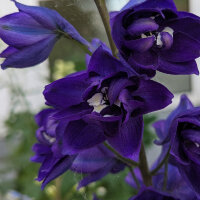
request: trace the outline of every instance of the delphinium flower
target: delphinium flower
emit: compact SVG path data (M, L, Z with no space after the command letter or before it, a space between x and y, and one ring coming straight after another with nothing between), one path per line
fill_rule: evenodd
M28 6L24 5L13 0L15 4L19 11L0 18L0 38L9 46L0 55L0 57L6 58L2 65L1 64L2 69L11 68L20 68L29 67L40 63L46 59L49 55L54 45L59 39L62 36L72 39L87 47L89 44L77 31L72 25L55 11L44 7Z
M154 76L156 70L170 74L199 74L195 59L200 56L200 18L190 13L177 11L175 4L172 0L156 0L136 1L132 0L119 12L115 12L111 13L111 17L112 35L117 47L118 47L121 57L139 74L145 74L150 77Z
M141 140L142 140L143 124L142 115L165 107L170 104L173 96L164 86L154 81L141 79L135 76L131 69L127 68L118 60L102 47L99 47L92 56L87 70L73 74L52 83L45 88L44 93L45 98L48 105L52 106L58 110L54 117L60 121L59 126L60 140L59 142L62 147L62 153L65 154L73 155L85 149L90 148L107 140L115 149L125 157L137 160L139 155Z
M105 146L101 144L87 150L83 151L77 155L69 156L67 155L63 156L61 152L56 138L57 133L56 130L58 126L58 122L52 118L53 113L55 113L55 109L45 109L36 115L35 119L39 127L36 133L36 135L38 142L33 146L33 150L36 154L30 159L34 162L42 163L40 167L37 180L39 181L43 181L42 188L43 188L52 180L69 170L86 175L80 182L78 188L85 186L92 182L97 181L109 173L117 173L124 169L125 165L115 157L113 153L108 150Z
M51 119L51 115L55 112L53 109L46 109L37 114L35 118L37 123L39 127L36 133L36 137L38 141L33 147L33 151L35 152L35 156L34 156L30 159L34 162L42 163L38 173L38 177L37 180L39 181L43 181L42 186L42 188L44 188L46 184L60 175L66 171L70 168L76 156L67 156L69 155L63 156L60 152L57 144L56 137L56 131L57 123L56 121Z
M166 120L160 121L154 125L161 140L156 142L159 144L162 144L166 146L171 147L170 154L170 159L172 163L178 167L180 173L185 180L192 189L196 192L198 197L200 193L199 180L200 169L199 156L199 150L200 144L199 146L200 130L200 107L194 107L188 98L184 94L181 98L181 101L179 105L169 116Z

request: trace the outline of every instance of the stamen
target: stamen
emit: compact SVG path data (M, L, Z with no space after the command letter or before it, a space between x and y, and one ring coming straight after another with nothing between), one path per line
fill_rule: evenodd
M163 43L161 39L161 34L159 33L157 37L156 44L160 49L163 45Z
M101 93L96 93L96 94L92 96L93 97L87 100L87 101L90 106L98 106L102 103L103 99L103 94Z
M168 33L173 37L174 30L173 29L169 27L165 27L163 31L161 32L167 32Z
M44 132L43 131L43 135L46 140L50 143L52 144L53 143L57 140L56 139L48 135Z
M200 146L200 144L196 142L195 143L196 147L199 148Z
M87 100L87 101L90 106L93 106L94 110L92 111L95 112L100 113L103 109L107 107L109 105L104 104L106 103L104 100L104 95L101 93L96 93L96 94L92 96L93 97Z

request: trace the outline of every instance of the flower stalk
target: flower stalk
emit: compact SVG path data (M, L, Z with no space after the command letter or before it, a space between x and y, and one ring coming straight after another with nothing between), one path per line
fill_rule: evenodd
M161 168L167 161L169 157L169 153L171 148L169 148L168 151L163 159L162 161L161 159L161 161L155 169L151 171L151 175L154 176Z
M151 186L152 184L152 177L149 171L148 164L146 156L145 147L144 149L144 145L142 142L141 147L139 161L139 169L140 169L144 184L147 186Z
M111 31L111 29L109 19L109 15L106 4L105 0L94 0L99 12L103 22L107 35L109 41L110 47L112 51L113 56L117 57L118 51L114 42L112 38Z
M117 158L125 164L127 164L127 166L134 167L138 166L140 164L134 161L124 157L113 148L107 143L105 141L104 144L111 152L115 154Z

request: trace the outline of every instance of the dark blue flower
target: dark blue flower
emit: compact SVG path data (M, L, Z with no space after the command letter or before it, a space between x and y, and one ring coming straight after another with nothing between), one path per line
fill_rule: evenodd
M139 74L145 74L150 77L154 76L156 70L170 74L199 74L195 59L200 56L200 18L190 13L177 11L175 6L172 0L156 0L137 1L132 0L119 12L111 13L111 21L113 38L120 52L122 58Z
M188 184L181 175L177 167L169 163L168 162L167 181L165 192L166 192L176 198L183 200L197 200L197 198L195 194ZM165 174L165 167L163 166L152 178L153 185L152 187L154 188L158 191L163 191L164 180ZM151 168L153 171L161 161L166 154L165 150L163 149L161 154ZM142 177L139 169L135 167L134 172L139 182L141 187L145 186L142 180ZM137 189L137 186L130 173L129 173L126 178L126 182L132 186L133 188Z
M2 65L2 70L10 67L19 68L29 67L40 63L46 59L49 55L54 45L59 38L64 34L69 38L73 39L84 45L89 46L87 41L83 38L80 35L74 27L67 21L55 11L47 8L42 7L28 6L21 4L13 0L16 6L20 11L6 16L0 19L0 37L5 43L9 45L7 49L3 51L0 55L0 57L6 58Z
M85 149L90 148L106 140L123 155L129 158L137 160L140 149L140 144L142 139L143 125L142 115L165 107L170 104L173 96L164 86L154 81L139 79L130 69L125 67L120 61L116 59L103 47L99 47L92 56L87 70L73 74L52 83L45 88L44 93L45 98L48 105L55 107L59 111L53 116L60 121L59 125L63 154L75 154Z
M36 162L41 163L41 167L40 167L37 180L39 181L43 181L42 185L42 189L43 188L52 180L56 178L66 171L70 168L76 156L67 156L69 155L64 156L60 153L58 145L56 139L56 131L57 123L56 121L51 119L51 115L55 112L53 109L46 109L37 114L36 117L36 121L39 127L39 128L36 133L36 135L38 142L33 147L33 151L35 152L35 156L30 159L34 162Z
M129 199L130 200L182 200L180 199L179 199L169 195L169 194L157 191L151 188L142 188L138 195L135 196Z
M30 159L34 162L42 163L40 167L37 180L39 181L43 181L42 188L43 188L52 180L56 178L60 175L64 173L68 170L71 170L77 173L85 174L86 176L80 182L78 188L85 186L92 182L97 181L109 173L117 173L124 169L125 165L115 158L114 154L109 151L105 146L100 144L93 148L83 151L79 154L70 156L68 155L62 155L62 154L57 138L58 133L57 132L58 122L53 119L52 116L56 111L53 109L45 109L35 116L39 128L36 133L36 135L38 142L33 147L33 151L35 152L35 156Z
M200 150L200 108L198 107L194 107L187 97L184 94L181 98L181 101L179 105L169 116L166 120L161 121L157 122L154 126L160 139L157 143L162 144L169 147L171 146L170 157L172 163L178 167L180 173L185 180L191 188L195 191L199 199L200 195L200 188L198 183L200 171L200 164L199 160Z

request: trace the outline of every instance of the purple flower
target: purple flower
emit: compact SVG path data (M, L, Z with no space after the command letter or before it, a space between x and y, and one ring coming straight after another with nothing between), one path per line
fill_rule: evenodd
M179 172L178 168L175 166L169 163L168 166L167 179L167 183L165 191L166 192L176 198L183 200L197 200L196 196L187 183L183 178ZM157 190L162 192L163 190L164 179L165 175L165 171L164 166L163 166L152 179L153 183L153 188ZM129 173L126 178L126 182L132 186L133 188L137 189L137 187L135 182L133 179L131 174ZM138 168L135 168L134 171L139 182L141 187L144 187L141 174ZM164 151L163 151L157 160L153 165L151 168L154 169L160 162L165 154Z
M40 63L46 59L49 55L54 45L59 38L64 34L68 37L73 39L84 45L88 46L88 42L83 38L80 35L73 26L55 11L47 8L42 7L28 6L21 4L13 0L16 6L19 10L19 12L13 13L4 17L0 19L0 37L5 43L9 45L7 49L3 51L0 55L0 57L6 58L2 65L2 70L10 67L15 68L20 68L29 67Z
M45 98L48 105L55 107L59 111L53 116L57 119L61 121L59 126L60 140L63 149L62 153L72 155L101 143L106 140L118 151L124 156L137 160L140 148L143 129L143 124L142 115L165 107L170 104L173 96L164 86L154 81L140 79L133 74L130 69L123 66L121 62L113 57L110 53L100 46L92 56L87 70L73 74L52 83L45 88L44 93Z
M150 77L154 76L156 70L170 74L199 74L195 59L200 56L200 18L190 13L177 11L175 6L172 0L156 0L137 1L132 0L119 12L111 13L111 22L113 38L120 52L122 58L139 74L145 74Z
M146 199L151 200L181 200L179 199L178 199L169 195L169 194L157 191L151 188L142 188L138 195L135 196L130 199L131 200L148 200Z
M56 121L51 119L51 115L55 112L53 109L46 109L37 114L36 117L36 121L39 127L39 128L36 133L36 135L38 142L33 147L33 151L34 151L36 155L30 159L34 162L36 162L41 163L41 167L40 167L37 180L39 181L43 181L42 185L42 189L43 188L52 180L56 178L66 171L70 168L76 156L63 156L60 153L57 143L56 138L56 131L57 123Z
M125 165L115 158L115 156L103 145L99 145L93 148L83 151L79 154L70 156L68 155L62 155L58 142L57 137L57 132L58 122L51 118L55 111L54 109L45 109L36 115L36 121L39 127L36 133L36 135L38 142L33 146L33 150L36 155L30 159L34 162L42 163L40 167L37 180L39 181L43 181L42 188L44 188L49 182L65 172L70 169L72 171L87 175L80 182L78 188L84 187L90 183L96 181L100 179L109 173L117 173L124 169Z
M163 120L158 122L154 124L154 126L161 141L157 142L159 144L163 144L169 148L171 145L171 149L170 153L171 157L171 162L178 167L180 173L185 180L188 184L197 194L199 199L200 192L200 188L198 182L200 171L199 153L200 147L199 149L200 137L200 107L194 107L187 97L183 95L180 102L179 106L170 114L167 120Z

